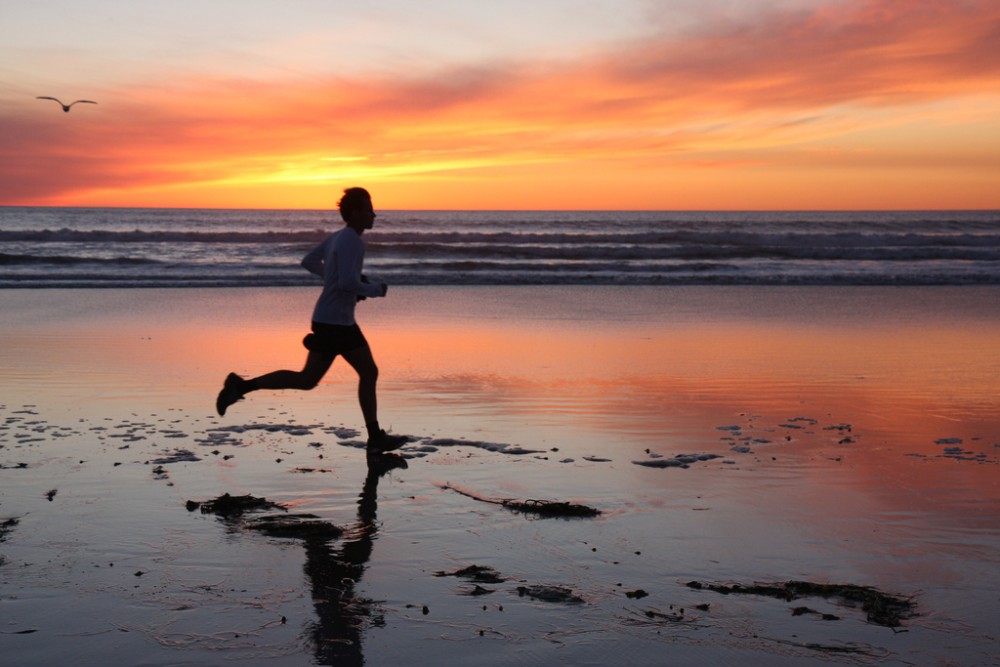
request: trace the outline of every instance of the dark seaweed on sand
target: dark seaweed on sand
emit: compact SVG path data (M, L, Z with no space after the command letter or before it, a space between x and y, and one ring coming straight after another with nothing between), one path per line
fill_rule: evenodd
M210 513L223 517L231 517L238 516L246 512L276 509L287 511L285 507L277 503L250 495L234 496L226 493L216 498L206 501L187 501L186 508L190 511L200 508L201 512L206 514Z
M561 517L592 517L600 515L600 510L584 505L558 501L530 499L523 501L504 499L500 504L509 509L520 512L538 514L542 516Z
M283 515L262 517L245 523L246 528L257 531L272 537L294 538L312 541L326 541L339 538L343 533L342 529L331 523L319 519L316 515L308 514L300 514L298 515Z
M7 534L16 526L19 524L19 520L15 518L9 518L0 522L0 541L6 538Z
M436 572L434 576L441 577L452 576L469 580L478 583L486 583L495 584L504 582L506 579L499 574L495 569L485 566L472 565L452 572L446 572L442 571Z
M322 542L339 538L344 530L311 514L275 515L265 516L253 519L242 519L243 514L250 512L272 510L276 509L287 512L287 508L280 504L250 495L236 496L226 493L216 498L203 502L189 500L186 504L187 511L193 511L200 508L202 513L217 515L225 519L237 522L247 529L256 531L271 537L292 538Z
M914 604L911 600L885 593L871 587L852 585L823 584L801 581L791 581L774 584L755 584L751 586L711 584L692 581L686 586L699 590L709 590L723 594L742 594L766 596L789 601L807 597L818 597L828 599L838 599L850 605L860 605L867 615L868 622L892 628L901 626L901 621L914 615Z
M547 602L566 604L582 604L585 602L583 598L573 593L571 589L556 586L540 585L534 585L530 586L519 586L517 590L519 597L526 597Z
M0 522L0 542L4 541L9 532L19 524L19 520L15 518L8 518ZM7 561L4 556L0 555L0 566L5 565Z
M498 499L481 496L472 492L455 487L446 483L442 488L449 489L478 501L499 505L514 511L529 514L535 514L543 517L586 518L597 516L601 514L600 510L584 505L560 501L531 499L522 501L514 499Z

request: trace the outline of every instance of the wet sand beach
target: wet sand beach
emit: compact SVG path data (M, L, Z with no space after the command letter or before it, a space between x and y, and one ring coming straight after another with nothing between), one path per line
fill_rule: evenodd
M251 665L367 664L486 665L999 665L996 626L1000 600L1000 287L606 287L400 287L359 307L358 315L380 366L379 402L382 426L412 437L398 458L366 459L353 373L341 360L312 392L257 392L217 417L213 400L229 370L246 375L301 366L314 289L0 290L0 654L5 665ZM501 502L551 500L594 508L597 516L548 517ZM221 516L198 504L226 495L264 498L277 506Z

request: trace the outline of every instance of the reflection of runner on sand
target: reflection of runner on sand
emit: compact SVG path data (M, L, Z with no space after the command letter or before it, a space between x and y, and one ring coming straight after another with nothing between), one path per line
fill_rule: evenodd
M385 297L388 287L386 283L370 283L362 274L365 246L362 236L365 231L373 228L376 216L369 193L364 188L348 188L337 205L346 227L329 236L303 258L301 266L323 278L324 286L313 312L312 331L302 342L309 351L302 371L280 370L246 380L233 372L228 375L215 405L220 416L233 404L250 392L262 389L287 389L310 390L317 386L337 356L342 356L359 375L358 398L368 433L368 451L384 452L396 449L407 442L406 436L390 435L380 428L378 420L376 387L378 372L371 350L355 319L354 311L357 301L370 297Z
M365 663L361 638L364 625L371 621L373 601L356 597L354 588L363 575L371 555L377 530L377 488L380 478L393 468L407 468L406 460L397 454L368 454L368 472L358 502L358 519L355 525L347 528L339 543L334 545L325 540L309 540L305 542L306 555L305 572L311 583L313 602L317 615L317 620L310 633L313 642L316 661L319 665L359 666Z

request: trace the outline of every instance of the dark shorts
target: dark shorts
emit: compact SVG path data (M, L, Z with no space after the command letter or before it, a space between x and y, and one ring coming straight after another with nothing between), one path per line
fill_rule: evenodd
M309 351L325 353L334 357L366 346L367 342L360 328L357 324L347 326L329 324L313 321L312 326L313 333L308 334L303 340L303 344Z

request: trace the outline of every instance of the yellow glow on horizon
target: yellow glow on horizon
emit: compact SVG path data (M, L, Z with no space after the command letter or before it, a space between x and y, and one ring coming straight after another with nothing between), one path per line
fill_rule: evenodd
M333 195L348 184L366 184L391 208L631 208L644 209L791 208L1000 208L994 186L1000 167L988 157L1000 150L995 118L1000 118L1000 97L978 95L901 113L894 109L867 111L834 109L809 117L783 119L763 112L731 119L720 117L672 127L570 127L500 123L414 123L377 138L358 137L340 147L341 156L331 156L329 149L288 153L268 139L259 149L253 140L215 139L216 147L199 141L199 151L180 143L171 146L107 148L125 174L133 160L141 160L161 176L154 182L124 182L74 190L34 203L68 205L314 208L328 206ZM297 144L312 141L310 131ZM158 153L157 165L145 156ZM435 137L433 146L426 146L426 137ZM607 192L622 193L609 201Z
M456 68L446 72L263 79L229 78L216 73L163 73L164 85L123 86L105 91L101 105L68 115L42 114L27 105L10 116L0 108L0 130L14 139L0 161L0 204L313 208L327 205L344 186L359 184L370 187L382 206L395 208L616 209L835 209L1000 208L1000 77L982 66L982 50L990 47L990 25L1000 24L1000 8L977 2L968 12L949 4L932 4L917 12L901 3L872 1L827 4L784 17L776 25L726 26L663 40L652 38L574 60L521 67Z

